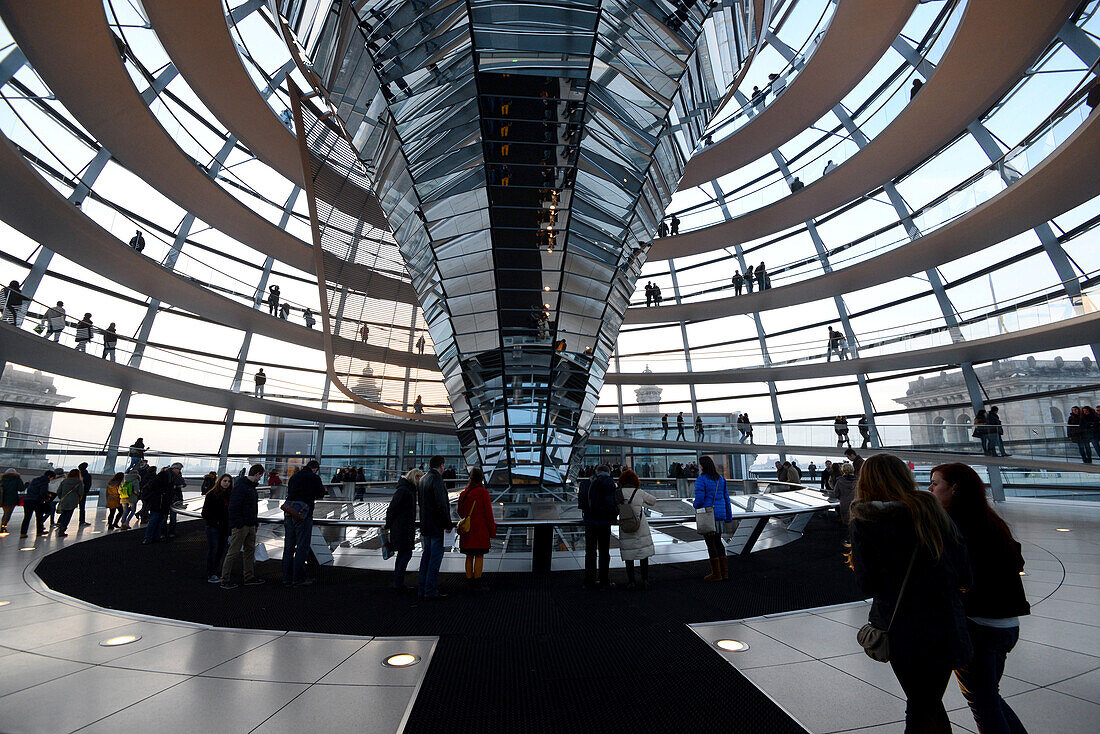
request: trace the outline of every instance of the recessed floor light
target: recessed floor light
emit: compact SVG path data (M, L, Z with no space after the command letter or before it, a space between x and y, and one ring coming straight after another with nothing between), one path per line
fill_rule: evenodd
M5 537L6 537L11 534L8 532L3 532L1 533L0 534L0 538Z
M1020 576L1026 576L1028 575L1026 571L1021 570L1019 573Z
M6 606L10 604L12 602L4 600L6 601L0 601L0 607Z
M748 650L749 646L748 644L737 640L723 639L724 640L719 640L714 644L720 649L730 652L740 652Z
M401 668L410 666L419 662L421 658L413 654L404 653L389 656L382 662L383 666L388 667Z
M1061 532L1070 532L1072 531L1068 528L1056 528L1056 531Z
M32 551L36 549L33 545L29 547L22 547L21 546L20 551Z
M108 647L119 646L133 643L141 639L141 635L131 634L109 638L100 642L100 646Z

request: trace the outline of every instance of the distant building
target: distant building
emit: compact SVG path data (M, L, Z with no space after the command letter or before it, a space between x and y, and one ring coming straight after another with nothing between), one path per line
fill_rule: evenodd
M47 466L46 450L52 426L53 408L72 399L68 396L60 395L54 383L54 377L37 371L33 372L17 369L8 364L0 381L0 462L4 465L1 471L11 465L17 468L35 468ZM41 406L41 410L29 406Z
M988 397L984 407L998 406L1006 441L1020 440L1053 439L1065 437L1065 419L1073 405L1100 404L1100 374L1095 363L1087 357L1078 362L1066 362L1060 357L1050 360L1028 359L997 361L974 369ZM913 445L936 446L977 442L972 436L973 412L969 406L969 395L960 372L941 372L938 376L911 381L905 395L895 400L910 411L908 416ZM1000 399L1023 395L1039 395L1033 398L1001 403ZM1066 394L1044 395L1058 390L1073 390Z

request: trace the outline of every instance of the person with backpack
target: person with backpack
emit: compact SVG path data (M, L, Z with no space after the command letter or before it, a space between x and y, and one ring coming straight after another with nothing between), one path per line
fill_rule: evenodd
M68 525L75 511L79 507L84 491L84 483L79 469L71 469L61 483L58 492L58 504L60 512L57 523L57 537L66 537Z
M141 476L136 469L130 469L125 474L119 490L119 494L122 511L115 527L129 529L129 523L136 513L136 508L140 495Z
M695 493L693 505L697 512L697 526L709 512L699 513L699 509L705 511L712 507L714 528L702 532L708 550L711 573L704 577L704 581L714 581L728 579L728 563L724 545L721 538L724 531L724 524L732 520L732 507L726 486L726 480L718 471L711 456L703 455L699 459L700 474L695 483Z
M628 589L637 588L635 573L635 560L640 564L640 585L642 589L648 588L648 559L656 553L644 506L656 506L656 498L640 488L640 479L632 469L625 469L620 476L619 489L622 500L619 506L619 535L620 553L626 567Z
M585 565L584 588L614 589L614 585L609 578L611 526L618 515L616 496L616 485L610 474L610 467L604 463L597 467L595 475L586 486L582 486L578 494L578 501L582 513L585 535ZM597 555L598 557L598 581L597 578Z
M298 587L315 583L315 579L306 577L305 564L311 553L310 547L312 536L313 520L316 501L327 494L319 474L320 463L315 459L308 462L303 469L294 474L288 482L286 500L283 506L285 514L284 525L284 547L282 563L283 585Z
M107 526L107 530L111 530L116 529L116 521L122 516L122 507L120 497L120 489L125 475L121 472L117 472L107 483L105 505L108 510Z
M460 537L460 550L465 556L465 572L467 583L471 591L483 591L487 590L481 583L484 556L491 547L491 540L496 534L496 524L490 496L484 485L484 475L479 467L471 467L468 484L458 498L457 509L461 519L457 526L457 530Z
M412 468L403 476L399 478L393 495L386 511L384 529L388 534L388 542L389 552L395 555L395 563L393 587L400 594L406 590L405 582L407 570L415 545L417 494L417 486L424 473L421 469Z

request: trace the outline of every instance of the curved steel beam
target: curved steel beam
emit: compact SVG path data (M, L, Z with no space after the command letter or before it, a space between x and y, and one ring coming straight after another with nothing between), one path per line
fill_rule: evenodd
M850 266L788 285L744 295L655 308L635 307L628 309L623 323L630 324L675 322L685 320L702 320L763 311L806 303L866 288L923 271L991 247L1052 219L1100 195L1100 178L1094 175L1094 162L1100 159L1100 115L1094 110L1080 127L1041 163L998 194L955 220L907 244Z
M33 3L1 0L0 16L30 63L63 104L119 162L184 209L233 238L292 267L313 273L313 248L268 221L217 185L169 136L143 100L124 67L100 0L37 0ZM412 284L398 278L365 269L360 278L370 280L372 297L409 303L417 303Z
M680 190L700 185L738 169L768 154L806 129L840 102L867 74L878 62L905 25L917 4L917 0L846 0L839 3L820 44L783 93L757 115L728 137L698 153L689 160L679 186Z
M1001 335L916 350L832 362L708 371L681 372L607 373L605 384L641 385L692 384L719 384L810 379L959 364L965 362L983 362L1033 352L1039 352L1090 343L1100 331L1100 311L1041 326Z
M283 320L214 292L136 252L74 206L29 165L5 137L0 134L0 218L32 240L120 285L211 319L224 325L319 350L324 349L322 332ZM415 368L422 366L423 358L405 351L355 343L356 354L372 362ZM342 337L333 338L352 347L352 342Z
M902 113L862 149L827 175L776 201L725 222L675 236L655 240L648 260L664 260L703 253L738 242L749 242L813 219L853 200L912 169L947 145L957 134L1004 96L1054 38L1072 11L1079 5L1079 0L970 0L955 34L936 71Z

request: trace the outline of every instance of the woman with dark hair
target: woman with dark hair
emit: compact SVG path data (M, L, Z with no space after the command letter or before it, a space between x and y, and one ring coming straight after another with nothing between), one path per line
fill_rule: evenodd
M648 559L655 554L655 548L644 507L656 505L656 497L641 489L639 476L631 469L624 469L619 480L619 487L622 494L622 503L620 507L619 543L621 556L625 563L628 581L627 589L636 589L635 568L635 560L640 564L640 585L642 589L648 588Z
M227 549L230 534L229 523L229 498L233 485L233 477L225 472L205 494L201 515L204 521L208 547L206 567L207 582L219 584L222 561Z
M7 532L7 526L14 509L18 504L20 493L24 490L25 486L17 470L10 467L0 478L0 506L4 512L0 521L0 533Z
M984 483L972 467L960 463L938 465L932 470L929 490L943 505L965 539L973 578L973 585L963 598L974 655L972 661L954 671L962 693L967 701L981 734L1026 734L1026 730L999 692L999 683L1003 673L1007 655L1019 639L1019 617L1031 613L1020 576L1024 566L1021 547L1002 518L996 513L987 500Z
M1083 422L1083 415L1080 406L1073 406L1067 419L1067 438L1076 444L1083 463L1092 463L1091 452L1088 439L1085 433Z
M879 630L888 631L890 664L906 696L906 734L952 731L942 700L952 671L968 664L972 655L961 594L970 582L970 571L963 543L941 503L929 493L919 491L906 464L890 454L877 454L864 461L857 484L857 496L850 509L851 565L862 590L874 598L868 621Z
M704 581L714 581L728 579L728 563L721 537L724 531L724 523L732 520L732 508L726 485L726 479L719 474L712 458L708 456L701 456L699 462L699 475L695 483L695 493L693 505L696 510L713 507L715 526L715 531L703 534L708 551L711 573L704 577Z
M1086 452L1090 447L1100 457L1100 415L1098 415L1097 410L1091 406L1083 406L1082 411L1081 427L1082 433L1082 438L1085 444ZM1091 463L1091 456L1090 459L1088 463Z
M856 491L857 478L852 464L848 462L839 465L839 475L834 484L834 491L839 504L837 508L838 517L844 524L848 524L850 520L850 506L855 497ZM833 470L837 468L838 464L833 464Z
M388 544L391 552L395 555L395 566L393 588L399 593L404 593L406 573L415 545L417 501L417 486L424 473L420 468L413 468L399 478L393 495L386 511L384 528L389 534Z
M459 524L460 540L460 550L465 556L465 575L471 590L487 590L481 583L484 556L491 546L491 540L496 534L496 525L490 496L484 485L484 475L479 467L471 467L468 484L458 498L457 507L458 513L462 520Z

